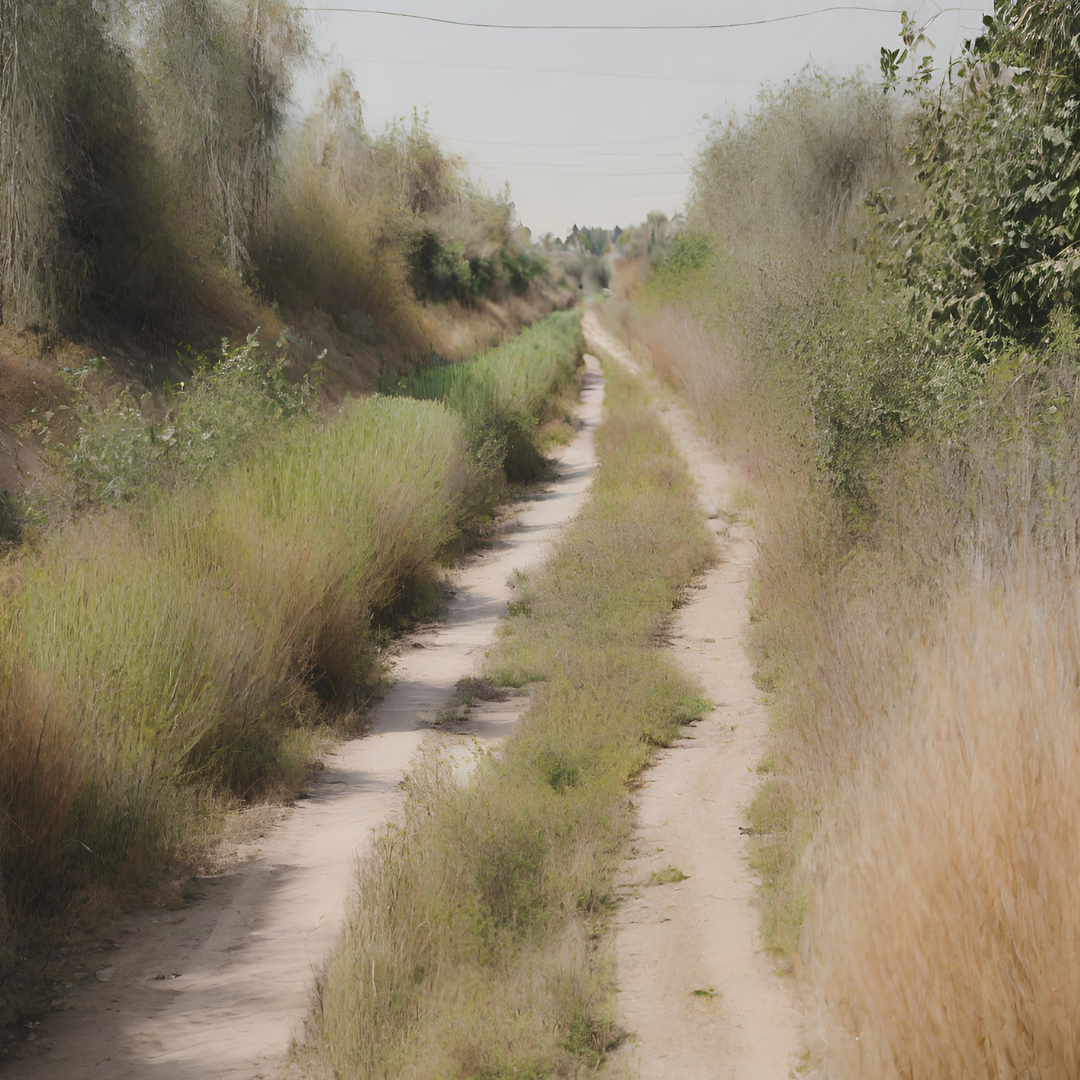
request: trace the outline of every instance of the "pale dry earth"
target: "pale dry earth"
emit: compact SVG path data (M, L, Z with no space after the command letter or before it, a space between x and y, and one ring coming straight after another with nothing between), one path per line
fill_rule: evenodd
M748 864L748 841L740 831L760 779L756 768L764 755L769 718L743 645L750 619L749 581L755 554L752 528L736 515L737 476L698 433L691 414L677 399L653 386L664 425L690 468L721 555L718 564L699 579L676 615L669 639L678 660L716 706L673 747L660 752L635 795L637 827L630 858L622 870L615 936L619 1021L633 1036L608 1069L609 1077L642 1080L784 1080L798 1064L800 1043L797 995L789 980L778 974L758 945L759 915L754 903L757 881ZM639 368L623 345L589 312L584 323L589 344L637 372ZM688 876L673 884L652 884L652 875L672 867Z
M227 871L198 883L206 898L186 911L148 913L132 918L119 935L118 948L101 956L97 972L72 991L66 1009L44 1019L26 1057L2 1070L5 1076L38 1080L249 1080L276 1075L286 1063L291 1040L300 1033L315 974L338 933L355 884L354 863L376 829L392 818L402 803L401 779L426 738L455 739L431 731L427 722L448 704L457 681L474 671L507 608L510 576L541 561L550 542L583 504L596 466L593 437L602 412L603 382L598 362L588 357L574 440L557 455L556 477L539 494L518 506L500 538L453 575L453 595L445 621L406 638L394 665L392 689L373 707L369 735L343 744L330 754L312 789ZM509 732L521 705L514 701L478 707L459 733L463 759L476 742L489 745Z

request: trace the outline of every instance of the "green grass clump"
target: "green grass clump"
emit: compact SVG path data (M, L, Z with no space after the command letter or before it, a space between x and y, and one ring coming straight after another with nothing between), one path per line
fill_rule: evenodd
M637 388L624 373L611 372L608 415L597 435L602 467L591 499L548 562L527 581L528 601L512 618L488 662L488 675L496 685L543 677L533 707L498 754L483 756L466 784L436 752L425 757L409 779L405 820L381 833L360 867L359 897L322 979L310 1026L309 1053L332 1075L396 1078L537 1077L568 1075L581 1063L597 1064L620 1037L611 1009L609 962L594 945L613 902L613 873L631 826L625 783L645 764L653 747L676 737L696 690L655 642L682 590L710 555L688 472Z
M225 800L260 795L297 784L311 755L316 723L330 706L343 713L363 700L379 678L377 621L456 539L476 476L459 419L439 403L373 397L352 404L331 424L305 420L284 430L280 441L224 473L212 491L203 485L85 518L58 533L37 553L6 564L0 632L0 816L4 821L4 890L21 911L45 910L81 885L137 880L197 843Z
M584 348L578 312L558 312L543 319L507 343L463 363L434 362L399 378L384 380L384 391L421 399L443 401L462 417L470 446L479 460L503 471L509 482L526 482L543 477L546 467L540 439L541 424L550 415L554 401L572 387Z
M653 872L650 877L650 885L662 885L678 883L682 881L687 880L689 876L676 867L670 866L658 872Z

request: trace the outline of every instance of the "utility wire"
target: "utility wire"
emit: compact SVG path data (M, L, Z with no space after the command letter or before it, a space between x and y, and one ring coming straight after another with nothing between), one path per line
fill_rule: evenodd
M863 12L881 14L902 14L907 10L902 8L885 8L861 5L832 5L800 13L749 20L709 24L649 24L627 25L536 24L487 23L371 8L324 6L301 7L305 11L376 15L460 27L507 30L546 31L687 31L716 30L772 24L792 21L832 12ZM942 10L983 10L971 8L950 8Z
M692 174L684 171L658 171L654 172L605 172L583 173L516 173L519 178L573 179L589 177L605 177L610 178L674 176L681 176L689 178Z
M683 139L697 136L702 133L698 131L690 131L678 135L642 140L626 140L607 142L597 142L593 141L544 143L538 142L506 142L498 140L480 140L446 136L441 136L445 141L466 143L476 145L508 146L538 148L542 147L559 148L606 146L648 145L673 142Z
M616 195L612 196L600 196L601 201L609 201L642 198L664 198L680 196L685 197L686 191L673 191L671 192Z
M346 57L344 61L351 63L401 66L414 66L521 73L587 76L616 79L659 81L711 84L756 84L761 81L757 79L733 79L702 77L692 77L629 73L587 71L575 70L464 64L434 61L380 60Z
M510 166L533 167L598 167L607 163L544 160L534 161L473 161L466 158L466 163L486 167L505 167ZM676 158L687 162L686 154L678 153L617 153L595 152L592 156L599 156L621 158ZM586 151L578 153L590 153Z

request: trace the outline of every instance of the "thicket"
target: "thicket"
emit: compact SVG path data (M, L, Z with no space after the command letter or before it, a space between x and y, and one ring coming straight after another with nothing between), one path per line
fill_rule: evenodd
M577 313L553 314L504 346L465 362L451 363L441 360L412 371L403 377L385 379L386 392L444 402L463 419L467 442L478 461L493 462L512 484L541 479L547 468L537 436L544 420L549 418L553 403L570 385L576 368L573 362L584 353L584 341Z
M594 946L613 903L612 877L632 824L624 784L644 765L653 747L667 743L704 705L656 642L680 592L709 558L708 543L687 470L637 386L623 372L609 371L606 417L596 436L601 463L593 495L547 563L522 584L506 634L487 661L487 675L501 686L539 682L534 703L502 748L481 760L464 785L449 763L432 753L410 774L405 819L381 833L360 865L357 900L319 984L309 1030L309 1052L328 1075L378 1077L566 1077L597 1066L620 1037L610 1006L610 969Z
M748 120L717 127L697 166L690 230L698 234L693 260L655 273L628 325L658 367L684 388L716 434L741 455L758 492L759 584L753 639L761 684L773 694L777 725L766 790L753 809L769 941L805 977L812 1051L829 1076L1074 1076L1080 1067L1067 1013L1077 888L1060 867L1071 858L1077 799L1059 770L1069 766L1080 704L1074 614L1077 594L1078 294L1074 275L1076 20L1070 4L1003 2L959 58L940 67L925 57L925 29L905 20L901 47L882 51L884 87L810 74L765 95Z
M334 74L313 113L297 123L286 118L296 73L314 62L306 14L287 0L36 0L3 0L0 11L0 315L5 325L127 341L132 334L168 342L183 338L205 349L222 331L243 336L258 322L281 329L283 316L302 329L312 361L322 347L343 355L374 343L404 353L426 349L440 329L424 305L521 294L547 272L516 223L508 194L487 195L466 182L460 161L443 152L419 115L375 135L365 130L359 98L347 73Z
M92 889L145 884L167 867L191 867L213 843L226 808L294 788L325 734L347 724L381 679L380 650L396 621L430 608L437 566L483 525L505 487L505 448L496 418L456 411L452 402L379 395L349 402L331 419L311 410L309 389L285 379L278 359L251 340L200 370L191 384L139 401L94 391L98 405L76 403L66 468L80 496L91 510L0 564L0 909L23 920L63 915ZM539 461L545 409L574 383L582 345L576 315L559 314L533 328L524 340L490 352L473 364L503 401L529 419L516 430ZM99 377L93 369L73 375L76 382Z

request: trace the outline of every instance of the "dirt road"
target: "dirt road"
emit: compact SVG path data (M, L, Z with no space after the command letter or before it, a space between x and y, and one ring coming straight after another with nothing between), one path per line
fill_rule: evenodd
M337 934L353 884L356 854L401 805L400 780L424 739L432 736L420 721L444 707L457 681L473 672L507 606L509 575L539 561L548 543L580 507L596 467L592 436L601 416L603 385L598 363L590 359L578 412L578 435L559 456L558 475L538 496L520 505L503 536L454 575L455 592L446 621L406 640L394 669L395 685L373 710L370 735L339 746L310 792L227 874L198 883L206 898L187 911L148 913L131 919L115 950L102 955L95 973L72 993L68 1009L45 1018L25 1060L13 1061L4 1076L44 1080L245 1080L277 1073L307 1009L313 975ZM504 735L517 717L513 703L487 705L467 725L469 734L488 743Z
M623 872L616 935L620 1021L635 1037L614 1059L607 1075L652 1080L784 1080L798 1062L799 1024L794 988L778 975L756 946L758 915L753 903L756 882L747 862L746 840L739 831L756 787L768 721L743 643L749 620L748 582L754 555L752 529L732 516L734 475L698 434L690 413L671 396L658 392L658 406L671 438L687 460L720 545L721 562L701 578L675 619L671 640L681 665L698 680L716 707L675 746L660 753L637 796L638 828L630 859ZM637 371L633 358L591 311L584 323L589 344ZM688 876L684 880L654 885L652 875L672 868Z

